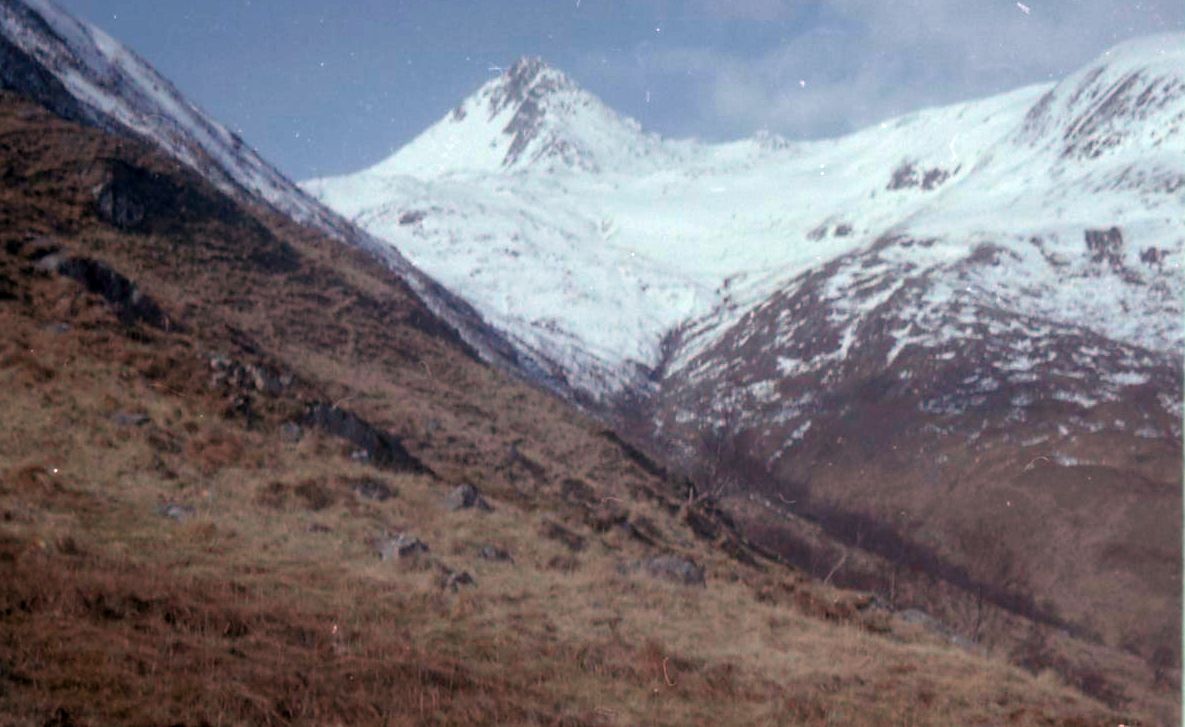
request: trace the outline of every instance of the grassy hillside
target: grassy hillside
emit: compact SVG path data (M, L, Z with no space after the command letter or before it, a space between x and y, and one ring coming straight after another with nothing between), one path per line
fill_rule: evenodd
M362 254L263 212L239 207L172 163L133 143L67 124L10 96L0 100L0 518L0 723L21 725L424 724L1115 725L1140 716L1116 714L1045 674L1035 676L972 650L963 650L858 593L829 588L752 550L712 509L687 505L674 482L569 406L480 363L391 275ZM450 496L460 484L476 486L492 509L450 507Z

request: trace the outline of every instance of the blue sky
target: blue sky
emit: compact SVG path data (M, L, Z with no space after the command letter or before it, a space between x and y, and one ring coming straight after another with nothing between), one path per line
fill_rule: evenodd
M294 179L353 171L377 162L408 141L520 55L540 55L617 109L659 133L716 140L743 137L763 129L802 139L836 135L921 107L976 97L1065 75L1118 41L1134 36L1185 29L1185 4L1179 0L690 0L200 0L57 0L64 7L103 28L151 62L197 104L234 129Z

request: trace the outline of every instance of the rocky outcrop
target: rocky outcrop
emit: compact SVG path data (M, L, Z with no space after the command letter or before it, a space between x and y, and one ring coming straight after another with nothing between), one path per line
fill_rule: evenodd
M163 310L156 301L146 294L132 281L106 263L90 258L77 256L67 257L54 254L41 259L37 264L41 269L54 272L74 280L109 303L121 321L127 325L141 323L164 331L177 330L183 328Z
M430 469L406 450L399 438L372 425L352 412L327 403L314 403L307 406L303 419L304 425L319 429L331 435L345 439L356 447L359 457L379 468L421 474L432 474Z
M295 379L291 373L282 372L266 365L240 362L218 354L210 355L209 363L212 371L210 383L213 388L228 387L245 391L252 391L271 396L276 396L291 387ZM284 436L298 442L300 436L299 425L286 422L287 430ZM291 426L298 427L294 431Z
M947 181L951 176L960 170L957 166L953 171L937 167L926 169L919 169L915 163L907 161L895 168L886 189L890 191L894 191L912 188L917 188L923 191L932 191Z

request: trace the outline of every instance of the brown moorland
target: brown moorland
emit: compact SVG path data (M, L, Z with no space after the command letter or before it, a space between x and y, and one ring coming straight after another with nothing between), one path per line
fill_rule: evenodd
M444 724L1114 725L1152 718L1118 713L1072 689L1049 671L1035 676L993 657L957 647L857 593L828 587L751 549L711 507L688 506L677 487L571 406L479 362L393 275L362 253L261 210L244 208L144 146L58 120L36 107L8 95L0 99L0 392L0 723L21 725ZM449 492L462 483L477 486L493 510L446 508ZM383 560L377 555L396 533L415 536L429 549ZM143 215L116 216L96 202L104 196L127 201ZM654 568L657 555L685 568Z

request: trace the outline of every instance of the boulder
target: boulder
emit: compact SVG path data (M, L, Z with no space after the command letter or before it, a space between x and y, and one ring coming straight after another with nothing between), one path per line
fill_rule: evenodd
M159 515L180 522L188 520L196 515L196 511L194 507L189 505L177 503L165 503L158 507L157 511Z
M376 544L377 553L382 561L411 558L429 552L429 546L416 537L405 534L400 534L395 536L381 538Z
M702 586L706 584L705 569L689 558L672 554L666 554L637 561L619 566L618 570L623 574L633 572L642 571L654 578L665 580L683 585L695 585Z
M112 415L112 421L116 424L124 427L137 426L141 426L148 423L150 419L146 414L129 412L123 411L119 411Z
M353 482L349 487L355 494L364 499L374 501L383 502L395 496L396 492L388 485L381 481L373 479L362 479Z
M476 487L470 484L464 484L455 488L446 499L446 506L451 512L463 509L477 509L481 511L488 512L493 509L480 493Z
M440 585L444 589L456 592L462 587L469 587L476 586L476 580L466 571L453 571L444 567L440 580Z
M691 559L675 555L664 555L644 560L643 565L645 569L651 576L688 585L705 585L705 572L703 567L697 564Z
M293 374L277 371L263 364L242 363L218 354L210 354L209 363L212 371L211 388L227 386L242 390L251 390L271 396L279 395L294 382Z
M500 562L513 562L513 559L508 550L492 545L485 545L479 549L477 554L480 559Z
M282 441L294 444L300 442L303 437L303 430L301 426L295 422L284 422L280 427L280 436Z

